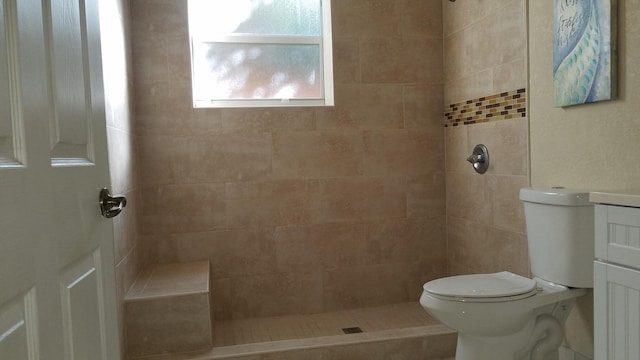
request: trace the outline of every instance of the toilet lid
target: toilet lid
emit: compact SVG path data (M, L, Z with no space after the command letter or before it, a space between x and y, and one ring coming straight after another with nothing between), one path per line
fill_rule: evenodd
M506 271L492 274L478 274L455 276L443 278L431 281L424 285L424 290L433 295L444 297L478 299L482 299L510 297L521 295L531 296L536 290L537 286L536 281Z

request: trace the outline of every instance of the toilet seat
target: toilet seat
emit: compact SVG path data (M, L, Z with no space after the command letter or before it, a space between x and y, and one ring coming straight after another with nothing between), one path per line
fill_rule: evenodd
M506 271L492 274L480 274L464 275L448 277L435 280L429 282L424 285L424 290L432 296L440 299L454 301L483 302L496 302L511 301L526 298L536 294L538 287L536 281Z

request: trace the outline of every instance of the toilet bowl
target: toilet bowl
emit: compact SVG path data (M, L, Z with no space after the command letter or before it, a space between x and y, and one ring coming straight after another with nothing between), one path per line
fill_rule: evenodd
M563 339L563 325L577 298L585 294L593 283L592 263L594 258L593 215L593 205L588 202L588 192L563 189L521 189L520 198L524 203L531 268L534 278L530 279L507 271L489 274L477 274L453 276L434 280L424 284L420 302L424 309L444 324L458 331L456 360L557 360L558 348Z
M522 359L529 359L530 354L535 351L540 339L532 343L531 339L534 333L547 331L539 327L549 325L555 328L562 327L576 298L586 294L586 289L569 288L537 278L532 280L509 272L502 272L493 274L480 274L456 276L434 280L424 285L424 291L420 299L421 305L444 324L460 331L456 353L456 360L468 359L483 360L519 359L513 354L522 353ZM546 338L545 341L562 341L561 330L555 339ZM544 316L545 322L535 328L539 316Z

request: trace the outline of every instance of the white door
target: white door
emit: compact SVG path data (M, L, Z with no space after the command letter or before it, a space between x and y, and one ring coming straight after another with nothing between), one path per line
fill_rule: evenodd
M101 217L98 202L99 191L109 183L101 67L98 0L0 0L0 360L45 359L110 360L119 358L116 313L111 221Z

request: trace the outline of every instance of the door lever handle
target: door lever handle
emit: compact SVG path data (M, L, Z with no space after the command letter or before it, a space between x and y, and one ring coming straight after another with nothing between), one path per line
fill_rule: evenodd
M109 189L104 188L100 191L99 200L100 208L102 216L106 218L112 218L116 216L121 213L125 206L126 206L127 202L125 197L115 197L111 196Z

